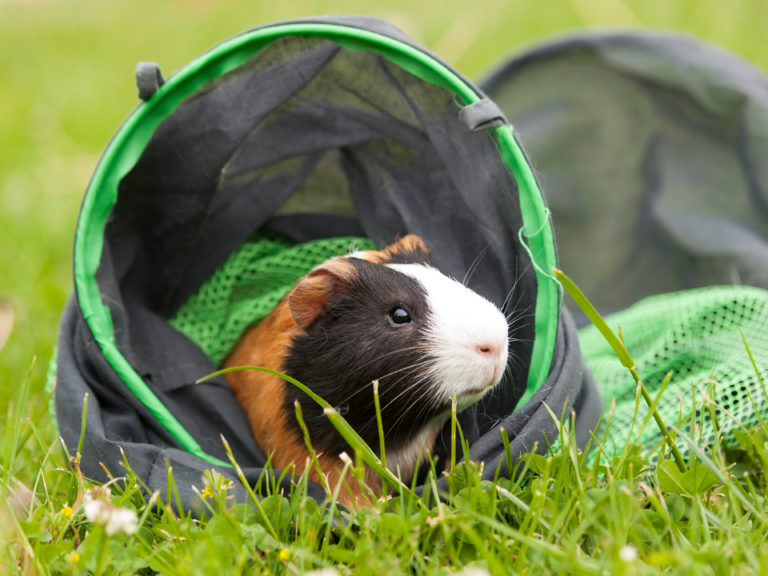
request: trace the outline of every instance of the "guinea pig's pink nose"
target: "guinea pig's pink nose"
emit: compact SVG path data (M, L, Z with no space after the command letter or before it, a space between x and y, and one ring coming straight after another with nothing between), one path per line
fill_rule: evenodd
M496 357L500 355L502 347L498 345L491 343L476 344L476 349L477 353L483 356Z

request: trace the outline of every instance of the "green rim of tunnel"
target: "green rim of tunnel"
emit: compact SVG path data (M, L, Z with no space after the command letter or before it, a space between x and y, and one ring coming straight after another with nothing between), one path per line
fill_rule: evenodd
M207 454L147 385L117 348L110 310L102 301L96 275L101 260L106 222L116 201L119 182L136 163L158 125L188 97L209 81L240 66L265 45L284 36L299 35L327 38L346 48L376 52L420 78L456 93L467 105L480 100L480 96L454 72L428 54L405 43L384 35L345 25L321 23L287 23L252 30L231 38L208 51L175 74L147 101L139 105L119 129L105 150L86 191L76 229L74 252L74 277L77 299L84 318L105 359L130 390L167 430L184 450L212 464L230 466L226 462ZM538 259L535 263L538 285L536 309L536 330L526 395L530 395L547 377L554 349L560 298L555 283L540 272L555 265L554 237L548 222L548 213L535 178L509 126L494 129L500 148L500 155L517 180L525 233L531 254Z

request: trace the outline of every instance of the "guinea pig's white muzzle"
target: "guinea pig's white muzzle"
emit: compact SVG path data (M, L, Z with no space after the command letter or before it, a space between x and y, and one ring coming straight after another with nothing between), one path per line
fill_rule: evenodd
M448 402L456 395L460 409L478 400L501 380L507 365L508 355L508 341L506 320L501 312L493 305L471 292L474 297L482 301L474 306L479 314L460 315L461 319L455 318L441 321L435 317L435 329L430 332L431 350L435 362L431 371L435 382L435 392L443 402Z
M445 276L434 268L423 265L405 264L390 266L418 280L425 289L430 310L424 336L431 359L430 375L434 384L433 392L438 402L447 403L456 395L460 409L478 400L502 379L508 360L508 328L505 316L495 305L467 287Z

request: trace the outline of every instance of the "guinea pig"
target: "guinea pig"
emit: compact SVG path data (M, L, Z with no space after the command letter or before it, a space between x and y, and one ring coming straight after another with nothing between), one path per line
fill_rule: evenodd
M410 235L379 251L361 251L328 260L303 277L267 317L246 331L225 361L224 367L252 365L270 368L292 376L330 403L377 453L379 441L372 382L379 381L379 394L388 468L408 483L417 465L430 454L440 429L450 417L452 398L456 396L459 410L475 402L500 382L508 361L508 324L502 312L488 300L431 266L429 250L418 236ZM264 453L272 456L273 468L303 471L309 456L296 416L294 401L298 401L322 472L333 489L344 465L338 455L350 449L318 405L296 387L269 373L243 370L226 374L227 381L248 417L255 439ZM351 481L341 502L361 505L362 490ZM366 483L380 486L380 480L367 470ZM309 474L312 480L320 481L312 467Z

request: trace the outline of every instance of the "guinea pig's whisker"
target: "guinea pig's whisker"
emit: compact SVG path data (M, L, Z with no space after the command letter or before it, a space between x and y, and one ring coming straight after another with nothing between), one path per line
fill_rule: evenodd
M380 361L385 358L395 355L403 354L404 353L417 350L420 350L424 347L420 345L415 345L391 351L381 354L377 355L369 360L355 367L358 371L368 367L371 364L375 362Z
M430 398L423 394L418 398L419 402L413 402L407 407L393 424L391 430L393 434L405 427L401 424L409 421L414 422L426 422L429 410L436 407L436 401L433 396ZM417 408L419 409L414 415L413 412ZM408 420L405 419L409 416Z
M507 307L509 305L514 294L516 294L516 289L519 279L515 281L512 287L507 294L500 308L503 312ZM518 303L521 296L519 294L518 299Z
M525 314L516 314L513 312L506 318L508 329L520 330L529 326L528 321L534 317L533 313ZM525 320L526 324L519 324Z
M521 300L524 294L524 290L519 292L516 290L519 283L522 279L525 273L532 267L532 263L529 263L523 270L519 272L501 307L502 312L508 317L518 309ZM516 293L518 294L518 298L509 314L506 311L511 302L511 298Z
M414 350L419 350L420 346L412 346L384 354L360 366L355 368L360 371L375 360L379 360L388 356ZM352 400L357 395L367 390L371 389L370 384L372 380L360 386L343 399L339 404L345 404ZM407 370L421 364L426 364L429 360L425 360L415 365L410 365L377 378L377 380L382 380L403 370Z
M527 338L520 338L512 336L511 335L508 339L508 345L511 346L516 343L524 342L530 342L531 340Z
M511 307L505 312L503 312L508 322L514 317L515 318L528 317L534 315L530 304L525 307L526 308L521 308L522 295L521 294ZM507 305L511 304L508 301Z
M509 362L507 366L511 371L511 366L518 367L521 365L521 360L522 360L520 356L514 349L510 348L509 353ZM519 339L515 341L523 342L528 340Z
M404 422L404 418L416 405L412 403L404 410L400 414L397 419L387 425L386 426L384 431L385 439L390 439L398 433L401 428L400 423ZM413 424L415 421L415 419L411 419L410 424L413 428Z
M419 395L425 392L430 382L430 375L425 375L411 386L407 391L408 394L413 395ZM408 406L404 413L408 412L418 405L422 407L425 411L437 403L435 397L431 396L426 398L427 402L411 402Z
M514 293L519 283L523 277L526 271L531 268L529 267L533 264L529 263L524 270L520 271L517 275L513 284L507 295L501 308L503 311L509 300ZM516 261L517 264L517 258Z
M416 421L432 406L433 399L427 398L428 402L421 402L423 397L410 403L406 408L388 428L385 432L385 438L392 435L398 431L400 423L416 407L421 407L416 419L415 417L412 421ZM429 382L428 378L423 378L412 385L404 392L408 393L414 391L416 387L421 387Z
M513 377L513 373L511 364L507 364L504 371L503 377L507 377L511 380ZM512 362L514 363L514 358Z
M514 331L516 330L520 330L529 326L529 322L534 318L534 314L525 314L515 315L513 312L507 320L507 324L508 330Z
M428 360L423 360L392 372L375 379L380 381L407 370L410 370L404 374L402 374L398 380L388 385L391 386L395 385L413 373L428 365L432 361ZM361 386L356 390L341 400L338 404L348 404L354 397L363 392L372 390L371 382L367 382L366 384ZM363 426L364 428L370 425L375 420L375 416ZM389 403L381 408L382 413L387 408Z
M428 374L422 375L404 389L399 392L392 398L387 401L386 404L381 407L381 412L384 412L397 401L404 396L410 393L415 388L419 386L424 382L428 380ZM390 384L390 387L393 387L400 383L405 378L413 374L413 371L403 375L396 381Z
M396 396L388 401L385 405L381 407L381 412L383 413L395 402L410 392L415 388L427 382L429 378L429 374L425 373L403 390L399 392ZM412 374L409 372L403 376L394 383L392 385L399 383L404 378ZM411 365L411 368L418 368L422 367L424 363L423 362L418 366ZM375 416L365 425L368 426L375 420Z
M431 359L426 359L407 366L393 371L386 374L382 376L377 377L376 380L383 381L383 380L401 372L408 370L418 369L428 365L433 362ZM398 382L403 379L401 378Z
M505 301L504 305L502 309L503 313L507 316L516 312L519 312L521 303L524 295L517 292L513 289L509 296L518 295L514 301L511 297Z
M517 316L527 316L533 314L532 306L533 305L529 304L524 307L521 306L523 296L521 294L514 303L508 302L506 308L504 312L505 317L509 318L514 315Z
M416 351L420 351L423 347L419 345L412 346L406 347L378 355L365 363L361 367L366 367L375 362L380 361L385 358L392 356L403 354L407 352Z
M496 234L491 240L487 242L485 246L478 255L473 261L464 276L462 283L465 287L467 284L479 267L479 265L482 260L487 253L491 245L498 237L500 233L496 233Z

